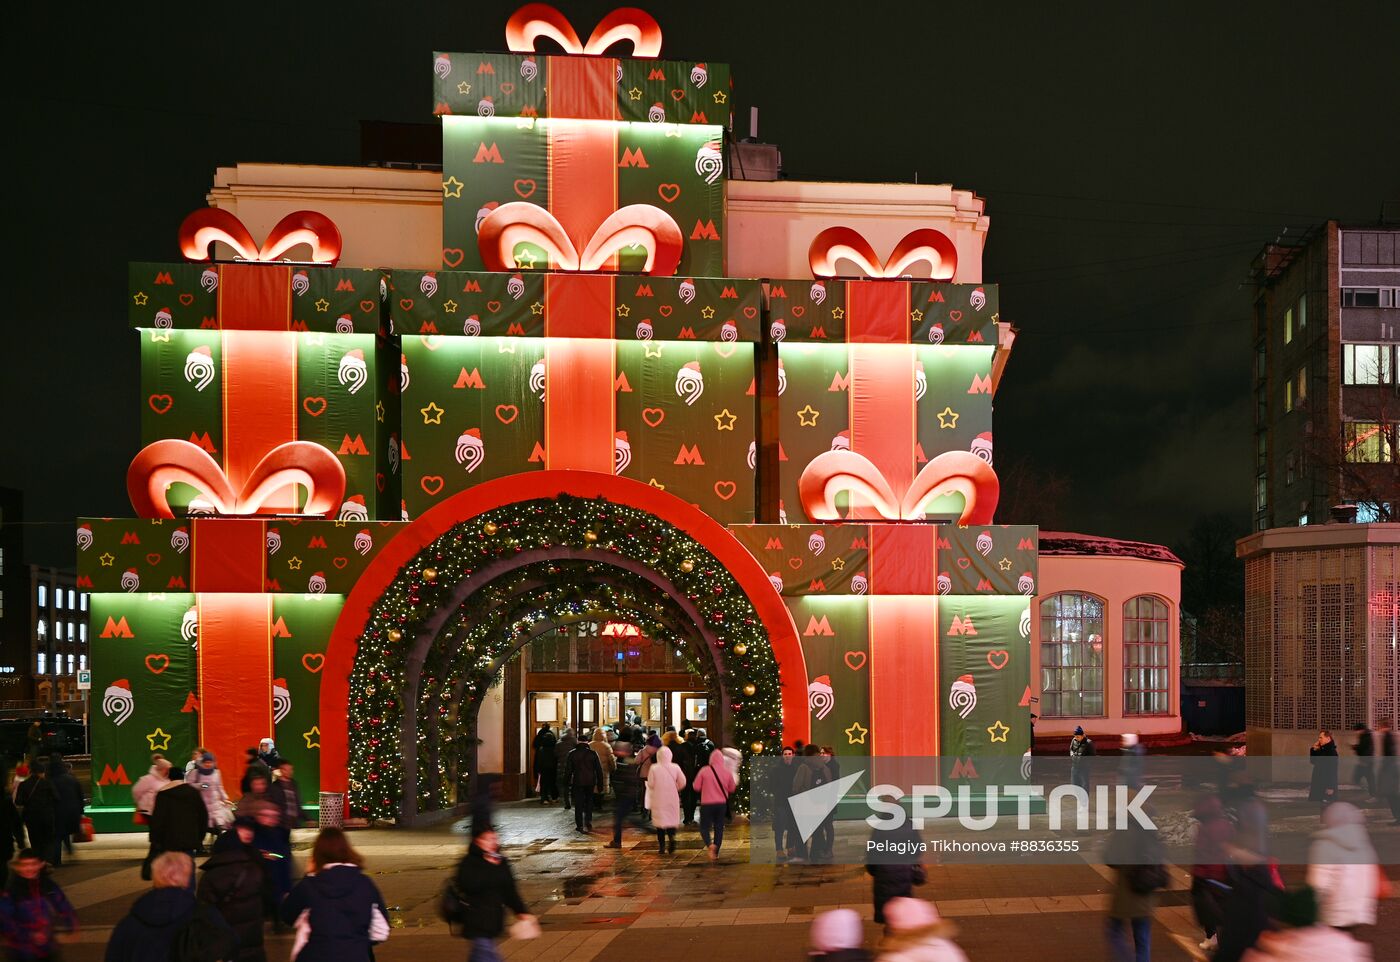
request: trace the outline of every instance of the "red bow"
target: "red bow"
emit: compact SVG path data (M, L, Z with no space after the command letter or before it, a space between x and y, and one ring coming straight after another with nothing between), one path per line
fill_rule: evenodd
M904 275L909 266L925 260L930 266L932 280L951 280L956 273L957 253L952 241L939 231L928 228L915 230L905 235L895 246L888 259L881 260L867 239L853 228L838 226L821 231L813 240L809 249L809 264L815 277L837 277L836 263L843 258L854 262L873 278L892 278Z
M991 524L999 496L999 481L991 466L971 452L949 451L936 456L925 465L901 498L873 462L861 454L846 449L821 453L807 465L799 479L799 491L804 511L809 518L818 521L842 520L835 504L836 496L843 492L854 494L870 504L887 520L924 520L929 503L945 494L961 494L964 499L964 508L958 520L959 524Z
M517 53L535 52L537 40L542 37L554 40L568 54L600 55L617 42L630 41L633 46L633 57L650 58L659 56L661 45L661 29L656 20L645 11L631 7L619 8L606 15L595 27L586 44L582 42L568 19L557 9L547 3L529 3L517 10L507 22L506 30L508 49Z
M322 445L307 441L290 441L270 449L250 472L241 492L235 492L223 468L200 446L178 438L152 442L138 453L129 467L127 477L128 494L139 517L174 518L166 489L177 481L193 486L212 503L216 513L223 515L256 515L267 497L293 484L302 484L309 490L304 515L328 516L342 504L346 485L345 470L334 454Z
M339 230L329 218L319 212L300 210L287 214L276 224L260 247L240 219L223 208L204 208L193 212L185 218L179 230L179 240L182 254L191 261L212 260L211 248L215 241L222 242L233 248L241 259L251 261L273 261L295 246L305 243L311 247L311 262L334 265L341 254L342 240Z
M514 250L519 243L529 243L543 248L560 271L599 271L620 247L639 243L646 246L648 255L642 272L652 275L673 275L683 254L684 236L671 215L654 206L642 204L628 205L613 212L596 229L580 253L557 218L545 208L525 202L511 202L498 207L483 219L478 230L478 245L487 271L517 271Z

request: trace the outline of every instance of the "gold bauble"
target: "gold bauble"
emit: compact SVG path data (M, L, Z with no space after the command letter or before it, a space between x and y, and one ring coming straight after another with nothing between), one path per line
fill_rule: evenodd
M438 573L436 568L429 567L424 569L422 573L425 581L432 582L436 581Z
M731 650L737 656L742 656L747 653L748 649L746 644L741 642L734 645Z
M493 536L498 532L498 527L496 523L489 521L482 526L483 532L488 536Z
M764 744L760 741L753 741L750 746L752 753L757 754L761 754L764 749Z
M390 641L396 643L400 641L403 635L402 631L396 628L392 628L387 631L387 636Z
M689 559L685 559L680 563L680 567L683 572L688 573L692 572L695 566L694 562Z
M589 530L584 533L584 538L587 542L592 543L596 542L598 539L598 535L595 531Z
M743 693L747 696L753 696L756 692L756 685L750 683L743 686Z

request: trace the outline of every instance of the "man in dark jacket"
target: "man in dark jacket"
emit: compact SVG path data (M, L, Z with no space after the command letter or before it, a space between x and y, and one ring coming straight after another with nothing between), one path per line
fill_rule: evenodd
M685 734L684 740L672 748L674 762L679 766L687 782L680 792L680 797L683 813L683 819L685 826L694 824L695 811L698 804L698 794L694 789L694 779L701 766L701 749L696 731L689 728Z
M1376 733L1378 737L1381 758L1378 769L1376 794L1387 802L1395 824L1400 824L1400 758L1397 758L1396 739L1388 720L1383 719L1378 722Z
M471 847L459 865L451 887L449 902L456 902L449 921L461 925L461 936L472 943L471 959L498 959L495 941L505 929L505 908L509 907L518 919L532 919L530 912L518 893L509 863L499 851L498 836L489 822L473 822Z
M579 741L566 760L565 773L565 789L571 796L575 812L576 829L581 832L592 830L593 794L596 788L602 784L603 774L598 755L587 741Z
M59 864L61 847L58 834L60 803L58 793L49 779L45 759L34 759L29 778L20 784L16 792L15 802L19 809L30 840L30 844L50 865Z
M224 834L214 844L211 857L200 867L203 873L198 884L197 900L218 910L237 936L238 942L237 962L265 962L264 939L264 910L263 893L264 869L262 853L253 847L254 821L244 816L235 821L234 830Z
M140 897L111 933L106 949L105 962L174 962L178 957L177 942L196 942L207 951L210 958L229 959L235 953L236 938L219 912L199 907L192 890L193 862L184 853L166 852L156 858L152 865L153 889Z
M149 826L151 849L149 860L165 852L180 852L191 856L201 847L207 826L208 814L200 790L185 782L181 774L172 768L172 782L157 792Z
M290 837L290 832L304 823L304 816L299 788L294 778L294 768L290 761L284 758L279 760L277 770L277 779L273 781L268 792L268 799L277 807L280 823Z
M547 805L558 799L557 772L555 753L557 738L550 725L546 721L532 741L533 761L533 773L538 783L539 796L542 803Z
M631 744L619 741L615 748L617 763L611 777L611 783L616 795L614 814L613 839L604 847L613 848L621 848L623 825L627 817L634 811L641 784L638 765L633 761Z
M1357 723L1354 727L1357 737L1354 747L1357 760L1353 781L1360 787L1364 787L1369 797L1376 797L1375 775L1373 765L1373 757L1375 753L1373 733L1365 723Z
M60 860L52 863L55 867L61 864L61 856L65 850L72 855L72 836L80 830L85 807L85 801L80 784L71 772L71 768L59 754L53 754L48 765L49 777L58 799L56 831L59 843L56 847Z
M20 814L8 792L0 791L0 862L8 865L16 850L25 848L25 836L23 823ZM0 764L0 786L9 784L8 771Z
M866 862L867 873L872 877L872 891L874 910L874 922L886 925L884 906L893 898L903 897L914 898L913 888L924 884L927 878L925 869L921 863L921 839L907 821L898 829L887 831L875 830L872 834L872 840L884 843L903 843L906 854L892 854L880 857L879 861Z

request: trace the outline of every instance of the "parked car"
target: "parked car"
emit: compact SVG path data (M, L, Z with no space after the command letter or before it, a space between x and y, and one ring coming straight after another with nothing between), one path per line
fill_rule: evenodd
M82 721L63 715L38 713L27 716L14 714L0 719L0 756L11 769L29 754L28 732L35 721L41 725L43 753L48 754L56 753L66 756L87 754L87 743L86 730Z

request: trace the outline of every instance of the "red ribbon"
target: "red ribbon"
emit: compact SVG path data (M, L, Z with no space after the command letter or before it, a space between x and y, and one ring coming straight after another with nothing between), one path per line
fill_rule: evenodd
M597 24L587 42L583 42L565 15L551 5L544 3L530 3L519 8L506 23L507 49L517 53L535 52L538 38L552 39L569 54L599 55L617 43L630 42L633 47L633 57L650 59L659 55L662 36L660 26L651 15L637 8L618 8L608 14Z
M614 340L614 278L600 275L550 275L546 276L547 322L545 349L545 437L546 467L596 471L607 474L614 474L616 346Z
M275 261L299 244L310 246L312 262L333 265L339 258L342 246L341 234L333 221L320 212L300 210L288 214L279 220L262 244L258 245L246 227L237 216L223 208L204 208L193 212L183 221L179 230L179 241L182 252L187 259L195 261L211 260L214 242L221 242L231 247L241 259L251 261Z
M951 280L955 275L958 262L956 248L947 236L930 228L919 229L906 234L895 246L888 258L882 260L865 237L852 228L840 226L822 230L809 246L809 264L815 277L838 277L836 265L841 259L857 264L870 278L893 278L905 275L911 266L925 261L930 267L930 277L935 280Z
M272 735L272 647L270 635L272 597L266 594L228 593L202 593L197 596L199 632L198 682L200 742L222 760L226 790L232 798L240 795L237 779L233 777L242 762L244 750Z

